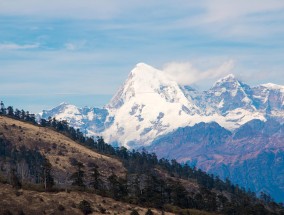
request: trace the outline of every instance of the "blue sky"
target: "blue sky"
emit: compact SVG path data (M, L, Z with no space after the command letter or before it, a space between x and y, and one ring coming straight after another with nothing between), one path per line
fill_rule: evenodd
M229 73L233 73L248 84L255 85L269 82L284 85L284 1L276 0L240 0L236 1L218 0L180 0L172 1L168 0L142 1L134 0L130 1L122 0L48 0L0 0L0 98L8 104L35 112L50 108L64 101L81 106L104 106L126 78L131 69L139 62L144 62L170 73L174 68L180 75L177 81L183 84L189 84L201 89L207 89L219 78Z

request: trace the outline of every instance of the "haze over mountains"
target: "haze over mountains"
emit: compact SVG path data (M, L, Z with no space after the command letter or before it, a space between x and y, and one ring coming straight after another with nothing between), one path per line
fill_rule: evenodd
M159 157L174 158L181 162L187 162L211 173L217 174L222 178L230 178L233 182L257 192L264 191L271 194L277 201L284 201L284 130L283 126L284 118L284 86L276 85L271 83L252 87L244 83L231 74L217 81L209 90L200 92L189 86L180 86L163 72L143 63L139 63L131 72L125 82L107 105L103 108L79 108L73 105L63 103L51 110L45 110L40 115L44 118L53 117L63 120L67 120L71 125L92 136L100 135L104 137L107 142L114 144L136 149L143 147L150 151L156 152Z

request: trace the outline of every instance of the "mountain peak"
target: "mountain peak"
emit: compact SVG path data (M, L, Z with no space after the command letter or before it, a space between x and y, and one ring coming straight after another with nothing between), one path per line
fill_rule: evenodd
M155 73L160 72L162 71L159 71L159 70L145 63L142 62L137 64L136 65L132 70L130 74L131 77L138 75L142 75L144 77L145 74L148 74L149 76L149 73L155 74Z
M66 102L62 102L58 105L61 106L66 106L70 104Z
M222 79L236 79L235 75L231 73L232 74L229 74Z
M152 66L150 66L150 65L143 62L138 62L140 63L137 63L135 67L141 67L139 68L144 67L151 67L152 68Z
M279 90L284 91L284 86L283 85L279 85L271 83L266 83L268 84L263 84L260 86L267 88L275 90Z
M234 74L228 74L228 75L220 79L214 83L213 88L216 88L226 86L228 87L228 85L234 86L234 88L240 86L241 84L241 82L236 78Z
M218 84L226 82L234 82L238 81L234 74L228 74L228 75L218 80L215 84L215 85Z
M167 74L162 71L155 68L147 64L143 63L138 63L133 70L129 74L128 78L115 95L111 100L107 107L116 109L122 106L126 102L133 99L133 102L136 101L136 103L145 102L147 101L151 103L154 101L157 101L157 99L167 100L168 102L181 101L184 103L188 102L184 95L181 91L177 83L167 76Z

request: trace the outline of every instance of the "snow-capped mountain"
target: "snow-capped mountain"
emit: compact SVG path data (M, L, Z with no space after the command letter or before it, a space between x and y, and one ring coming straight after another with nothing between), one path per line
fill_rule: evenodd
M283 123L284 101L284 86L276 85L277 84L267 83L269 84L264 84L253 88L253 97L255 104L256 108L263 110L266 114L277 119L282 121Z
M230 111L233 111L237 109L243 109L251 112L255 112L256 108L254 107L253 102L251 98L252 91L250 87L235 78L234 75L231 74L223 78L216 82L212 88L204 94L202 101L210 104L213 109L218 110L219 113L223 115Z
M116 142L129 148L136 148L148 145L158 136L171 132L179 127L192 126L197 123L202 122L216 122L225 128L231 131L238 128L250 120L257 119L264 121L270 118L274 118L280 121L284 121L284 87L271 84L261 85L253 88L235 78L233 75L229 75L217 81L212 88L207 91L199 92L188 86L180 86L162 71L143 63L138 63L130 73L127 79L109 103L103 109L95 108L80 108L64 103L57 107L51 110L41 112L42 118L55 117L58 119L66 120L73 126L90 135L102 135L106 141L112 143Z
M112 126L103 133L109 142L117 141L122 143L129 147L136 147L142 144L148 144L155 137L168 132L180 126L184 126L196 122L196 116L200 116L200 110L193 102L187 99L176 82L173 81L162 72L152 67L142 63L140 63L132 70L126 81L106 107L110 114L110 115L114 116L114 121Z
M85 107L83 108L79 108L73 105L68 104L64 102L65 103L62 103L58 106L50 110L45 110L41 113L39 115L43 118L47 119L50 117L55 117L56 119L65 120L73 127L78 128L84 133L92 135L98 134L106 129L111 125L113 121L113 117L111 117L106 109L94 108Z
M235 78L234 74L229 74L229 75L217 81L212 88L207 91L200 93L187 86L182 88L187 98L193 98L194 103L200 108L202 112L202 116L213 121L217 122L224 127L228 129L233 130L239 127L243 124L253 119L267 120L266 119L265 115L261 109L257 109L254 104L254 101L252 97L254 91L248 85L242 82Z
M223 178L229 177L233 182L257 192L264 191L271 194L278 200L284 201L284 174L283 170L284 162L283 158L284 152L284 86L272 84L267 84L251 87L239 80L232 74L217 81L209 90L202 92L197 91L190 86L180 86L163 72L143 63L139 63L130 73L127 79L109 103L103 108L78 108L73 105L63 103L51 110L44 111L39 115L44 118L53 117L63 120L67 120L72 126L91 136L103 136L106 142L131 148L139 148L144 147L148 150L155 152L161 157L174 158L181 162L187 162L211 173L217 174Z

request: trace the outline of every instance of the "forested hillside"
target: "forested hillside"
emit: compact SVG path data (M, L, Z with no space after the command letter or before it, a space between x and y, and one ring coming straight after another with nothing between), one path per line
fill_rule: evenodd
M5 108L2 103L0 113L0 170L1 182L10 184L16 189L32 190L38 192L59 193L64 192L68 197L68 192L83 196L87 193L93 193L97 195L108 197L118 201L146 208L155 208L161 212L166 211L178 214L196 214L200 211L223 214L284 214L283 207L272 200L270 196L263 193L261 198L257 198L255 193L245 190L227 180L223 181L198 169L193 168L187 165L181 165L176 160L158 159L155 154L144 151L128 151L125 147L116 148L105 143L102 137L93 138L84 136L80 131L69 126L66 121L59 121L52 119L36 121L34 115L24 111L15 110L11 107ZM82 199L82 203L76 203L74 207L81 209L82 213L88 214L96 210L100 213L108 213L107 209L99 211L89 199ZM2 209L14 213L12 205L7 199L1 201ZM65 208L71 205L61 205ZM131 209L126 214L135 211ZM55 198L51 194L48 198Z

